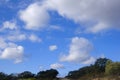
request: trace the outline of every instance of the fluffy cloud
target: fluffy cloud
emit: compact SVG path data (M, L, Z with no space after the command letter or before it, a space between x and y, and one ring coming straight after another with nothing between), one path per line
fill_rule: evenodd
M2 37L1 39L0 37L0 49L2 49L6 48L7 44Z
M9 29L14 30L12 29L17 29L17 26L15 22L7 21L6 20L3 24L3 29Z
M41 42L42 40L37 36L33 34L32 33L29 37L29 41L30 40L33 42Z
M15 42L20 41L28 40L32 42L41 42L43 40L36 35L34 34L28 34L24 32L21 32L18 30L15 31L15 29L13 33L13 31L7 33L10 33L6 35L2 35L1 38L4 38L4 40ZM1 41L0 41L1 43L3 42Z
M86 39L81 37L82 38L77 37L73 37L75 38L72 38L72 41L70 45L69 54L67 55L63 55L60 59L60 61L65 61L78 63L89 64L94 62L95 60L95 58L91 57L89 53L90 53L93 48L92 44Z
M0 59L3 59L14 60L14 63L19 63L23 61L24 53L24 48L21 46L19 46L13 43L6 43L6 47L5 45L4 49L2 49L0 55Z
M48 22L49 18L49 15L47 11L43 5L42 5L38 2L36 3L34 3L30 5L25 9L20 11L19 14L21 20L25 22L26 26L26 29L34 30L38 30L44 28Z
M70 19L76 22L81 24L85 30L85 32L89 32L96 33L109 29L115 28L120 26L120 22L119 24L120 18L119 16L120 12L120 8L119 10L120 4L119 6L120 1L118 0L111 1L107 0L46 0L42 2L41 3L37 2L30 5L25 9L24 10L20 10L19 14L20 19L25 22L26 26L26 29L38 30L44 28L49 21L49 15L48 10L52 11L56 11L61 15L66 18ZM75 4L77 5L74 5Z
M55 45L51 45L50 47L49 45L49 50L52 51L56 50L57 48L57 46Z
M16 33L16 34L7 35L6 39L12 41L21 41L27 39L27 36L24 34L20 33Z
M53 64L52 65L51 63L50 68L55 69L60 69L65 67L61 64L57 63Z
M66 18L74 20L76 22L84 24L84 23L88 25L85 27L85 31L95 33L100 32L107 29L118 27L120 26L120 18L119 13L120 15L120 10L119 6L120 8L119 2L120 4L120 0L113 0L115 1L111 0L47 0L45 3L45 5L48 5L49 9L55 10L56 11L61 15Z

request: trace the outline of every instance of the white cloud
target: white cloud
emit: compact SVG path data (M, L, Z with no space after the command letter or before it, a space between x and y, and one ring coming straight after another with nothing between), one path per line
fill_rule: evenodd
M54 25L50 25L52 26L49 26L48 30L54 30L63 31L63 30L60 26Z
M120 8L119 10L120 4L119 6L120 1L118 0L111 1L109 0L46 0L41 3L37 2L30 5L25 9L20 11L20 15L19 15L21 20L25 22L26 26L26 29L39 30L45 27L46 23L47 25L49 21L49 16L50 18L48 11L56 11L61 15L66 18L70 19L76 22L77 23L79 23L84 26L85 32L89 32L96 33L101 32L108 29L119 27L120 25L119 20L120 22L120 15L119 17L120 12ZM54 27L57 28L59 27ZM75 4L77 5L74 5Z
M17 29L17 26L15 22L9 21L5 21L3 24L3 29L11 29L12 30Z
M52 65L51 63L50 68L55 69L60 69L65 67L61 64L57 63L53 64Z
M57 48L57 46L55 45L51 45L50 47L49 45L49 50L52 51L56 50Z
M9 60L13 60L15 64L16 63L19 63L23 61L24 55L24 47L11 42L9 42L5 41L1 36L0 38L0 59L7 60L5 59Z
M23 46L19 46L13 43L6 43L7 45L2 51L1 49L0 58L1 59L3 59L14 60L14 63L19 63L23 61L24 55L24 50Z
M6 48L7 44L4 40L4 39L0 37L0 49L2 49Z
M32 33L29 37L29 41L30 40L33 42L41 42L42 40L37 36L33 34Z
M90 32L95 33L100 32L108 28L107 24L101 23L100 23L96 24L96 25L86 29L87 32Z
M13 31L6 35L4 35L1 37L5 39L4 40L15 42L21 41L28 40L32 42L41 42L43 40L36 35L34 34L28 34L24 32L21 32L18 30L15 31L13 33Z
M16 34L8 35L7 34L7 38L6 36L7 40L14 41L21 41L27 39L26 35L25 34L17 33Z
M92 57L88 57L90 58L82 63L85 64L91 64L95 62L96 60L96 58Z
M24 28L32 30L37 30L41 29L45 27L49 20L49 15L47 11L43 5L38 2L37 2L35 3L34 3L30 5L24 10L22 10L19 12L19 16L22 21L24 21L24 22L26 25L26 27Z
M87 39L80 37L82 38L77 37L74 37L73 39L72 37L72 41L70 45L69 54L67 55L63 55L60 59L60 61L65 61L78 63L89 64L93 63L95 60L96 59L92 57L91 58L90 53L93 48L93 46Z
M84 24L84 23L88 25L85 28L84 26L85 30L85 31L95 33L100 32L107 29L118 27L120 26L120 18L119 13L120 15L120 10L119 6L120 8L119 2L120 4L120 0L113 0L115 1L111 0L48 0L43 4L46 5L47 5L49 9L57 11L58 13L64 17L66 17L66 18L74 20L76 22Z

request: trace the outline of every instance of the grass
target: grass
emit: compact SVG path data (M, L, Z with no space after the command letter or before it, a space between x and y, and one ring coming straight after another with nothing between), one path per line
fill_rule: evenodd
M37 80L34 78L29 78L27 79L18 79L21 80Z

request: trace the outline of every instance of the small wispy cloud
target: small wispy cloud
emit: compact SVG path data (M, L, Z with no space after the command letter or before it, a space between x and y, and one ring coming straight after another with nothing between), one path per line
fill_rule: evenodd
M50 68L55 69L63 69L64 68L63 64L55 63L56 64L52 64L51 63Z
M11 21L7 21L3 22L3 29L11 29L12 30L17 29L17 25L15 21L13 22L14 21L9 22Z
M29 36L29 40L31 40L33 42L41 42L43 40L34 34L32 34Z
M52 51L58 50L56 49L58 48L57 45L51 45L50 47L49 45L49 50Z

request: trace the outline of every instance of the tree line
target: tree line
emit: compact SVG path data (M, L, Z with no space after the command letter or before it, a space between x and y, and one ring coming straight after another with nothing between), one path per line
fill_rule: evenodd
M112 60L105 58L100 58L96 60L95 63L88 66L83 67L77 70L72 71L71 70L65 78L67 78L71 80L73 79L74 80L93 80L93 78L98 77L110 76L119 77L118 80L120 80L120 62L113 62ZM0 72L0 80L59 80L59 78L57 78L57 76L59 73L57 70L53 69L48 69L50 70L42 71L38 72L37 74L33 74L33 73L29 71L25 71L21 73L15 74L11 73L13 74L9 74L9 75L2 72Z
M66 77L67 78L71 79L75 79L78 80L76 79L83 80L87 79L92 80L94 78L104 77L108 76L112 77L110 76L114 77L112 76L117 77L119 77L119 79L117 80L120 80L120 66L120 62L113 62L112 60L105 58L100 58L98 59L97 59L95 63L90 65L91 66L86 66L79 69L78 70L70 71Z
M0 72L0 80L53 80L53 79L57 80L58 71L54 69L49 69L51 70L41 71L36 74L34 74L29 71L25 71L21 73L17 74L11 74L9 75L2 72Z

